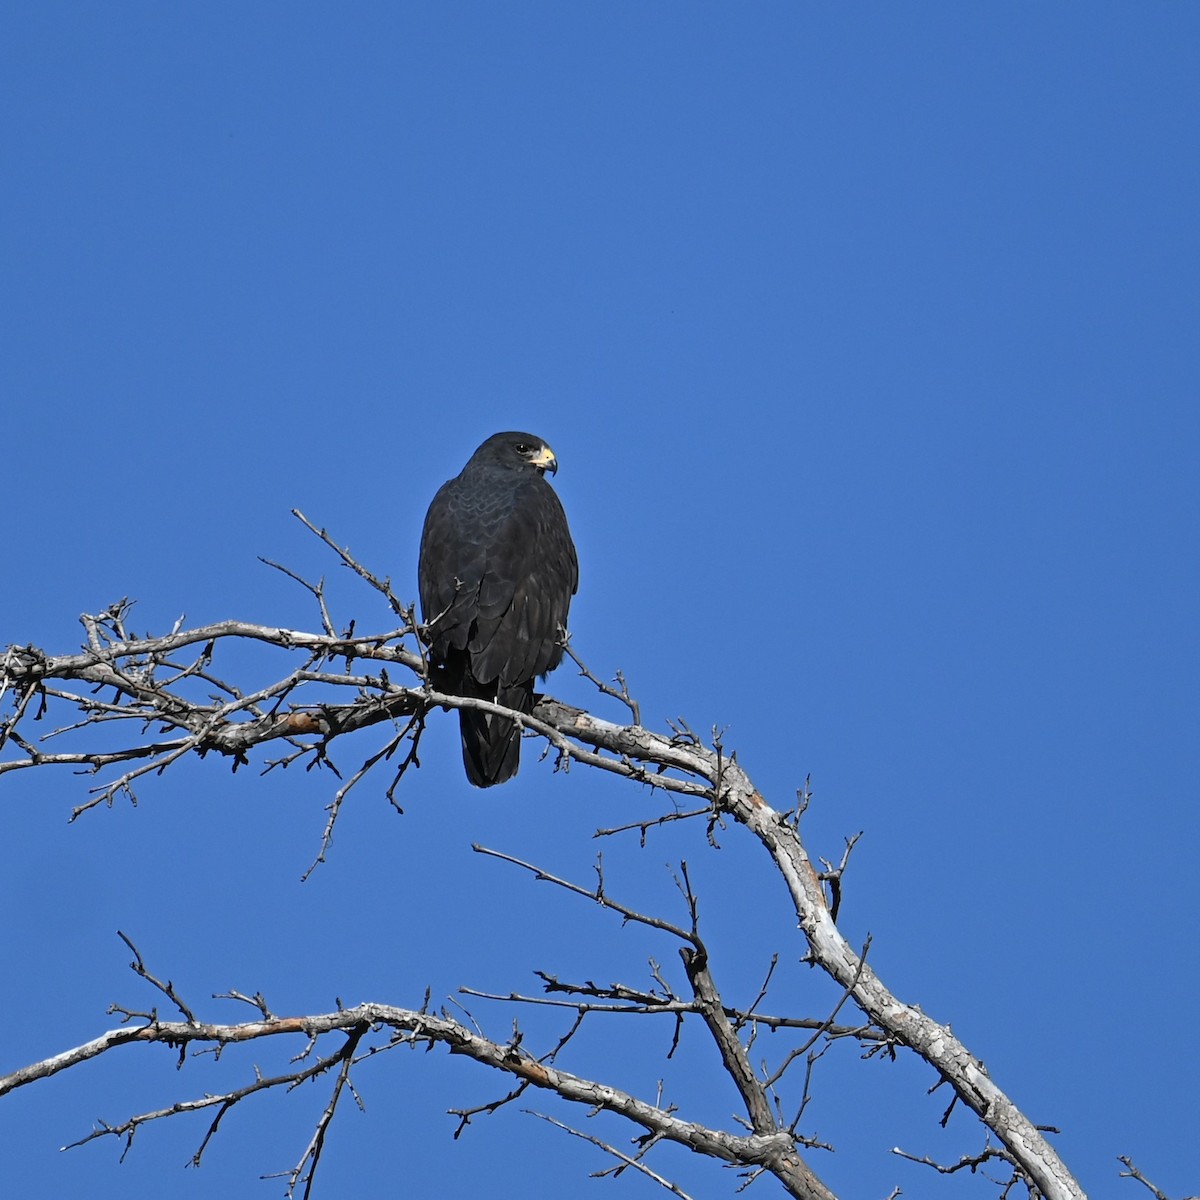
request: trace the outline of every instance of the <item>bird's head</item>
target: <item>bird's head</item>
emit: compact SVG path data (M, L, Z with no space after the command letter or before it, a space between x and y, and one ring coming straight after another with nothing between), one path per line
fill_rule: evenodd
M484 462L514 469L532 468L543 474L547 472L555 474L557 470L557 461L552 450L540 437L524 432L511 431L493 435L482 444L472 457L472 462Z

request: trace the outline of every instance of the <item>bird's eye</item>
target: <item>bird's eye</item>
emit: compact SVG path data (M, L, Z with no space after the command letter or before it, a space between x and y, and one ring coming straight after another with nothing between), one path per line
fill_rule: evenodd
M526 443L515 443L515 449L520 453L526 455L533 453L535 448L531 445Z

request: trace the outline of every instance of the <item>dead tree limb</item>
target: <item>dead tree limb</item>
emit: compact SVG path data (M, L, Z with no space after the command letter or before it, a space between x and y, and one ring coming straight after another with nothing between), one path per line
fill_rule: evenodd
M389 798L415 757L424 717L431 709L472 707L508 716L548 744L559 768L589 767L693 802L684 818L734 821L760 843L787 887L808 961L823 969L859 1011L877 1046L906 1047L930 1065L994 1136L1031 1191L1052 1200L1081 1200L1082 1191L1038 1126L1023 1114L951 1029L895 996L838 928L819 874L800 837L798 813L772 807L717 735L707 744L683 723L662 732L646 728L623 680L599 690L623 704L635 723L619 724L543 695L528 716L482 700L440 694L429 683L419 627L385 582L361 568L357 573L384 595L403 624L372 634L335 634L320 585L308 585L320 604L321 634L232 620L150 637L130 634L126 601L82 620L87 641L77 652L54 654L33 646L10 646L0 660L0 702L9 710L0 724L0 775L63 764L96 777L90 796L72 815L132 793L135 785L186 757L220 756L237 769L262 748L282 742L287 751L270 766L329 761L331 749L345 735L383 725L382 742L339 794L411 744L392 771ZM698 1126L609 1085L572 1075L514 1045L494 1042L446 1017L377 1003L339 1012L230 1025L151 1020L137 1028L115 1030L0 1078L0 1094L137 1041L175 1046L231 1043L286 1034L317 1038L334 1031L389 1030L394 1037L435 1042L568 1100L619 1113L657 1138L684 1144L712 1157L768 1170L795 1196L825 1197L830 1194L804 1163L792 1125L773 1112L768 1096L773 1082L751 1067L741 1032L750 1014L733 1018L716 989L698 933L693 930L677 929L693 996L675 1020L696 1016L705 1022L746 1107L750 1133L743 1136ZM228 652L252 644L282 656L271 679L253 686L229 681ZM349 1058L333 1057L323 1069L345 1069L339 1078L349 1084ZM314 1166L311 1152L299 1165L292 1185ZM658 812L636 827L642 832L668 818ZM322 846L326 846L339 808L335 801ZM356 564L322 532L348 565Z

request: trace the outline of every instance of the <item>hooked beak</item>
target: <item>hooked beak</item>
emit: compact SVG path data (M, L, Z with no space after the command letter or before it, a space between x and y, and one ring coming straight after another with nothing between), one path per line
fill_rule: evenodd
M548 472L553 475L557 473L557 461L551 449L547 446L543 445L536 455L530 460L533 465L543 472Z

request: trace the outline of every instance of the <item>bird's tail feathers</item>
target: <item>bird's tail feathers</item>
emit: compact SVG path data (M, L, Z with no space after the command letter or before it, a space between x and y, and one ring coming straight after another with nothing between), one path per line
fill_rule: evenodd
M521 730L516 723L504 717L462 707L459 712L463 759L469 782L482 789L505 782L517 773L519 766ZM498 704L527 713L533 709L532 681L512 687L500 687L495 699ZM482 698L493 699L490 695Z

